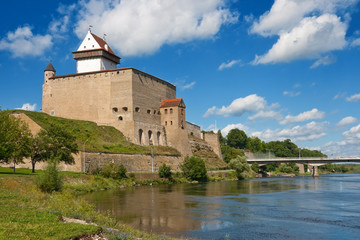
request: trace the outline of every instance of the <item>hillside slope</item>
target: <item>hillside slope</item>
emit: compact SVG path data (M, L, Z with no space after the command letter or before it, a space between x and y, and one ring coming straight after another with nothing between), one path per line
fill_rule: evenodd
M120 131L113 127L109 126L98 126L96 123L88 121L75 120L51 116L45 113L19 110L11 110L10 113L21 113L25 114L40 126L45 129L49 127L52 124L57 124L66 129L76 136L76 140L79 150L82 150L86 140L85 148L87 152L127 153L142 154L151 155L151 147L149 146L136 145L127 140L125 136ZM161 155L180 156L180 154L175 148L160 146L154 146L154 155Z

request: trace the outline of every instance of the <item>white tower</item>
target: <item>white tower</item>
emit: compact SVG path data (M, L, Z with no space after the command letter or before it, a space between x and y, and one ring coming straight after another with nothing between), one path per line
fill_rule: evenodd
M73 52L73 57L77 62L77 73L89 72L106 70L111 69L116 69L118 64L120 63L120 57L116 56L115 54L105 41L105 40L91 33L90 29L82 42L78 50Z

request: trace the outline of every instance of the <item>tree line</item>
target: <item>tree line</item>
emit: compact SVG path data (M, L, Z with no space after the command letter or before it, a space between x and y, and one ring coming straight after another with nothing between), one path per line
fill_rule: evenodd
M62 161L66 163L74 163L74 159L72 153L78 153L78 147L75 142L76 138L68 131L55 124L50 125L47 129L43 129L35 135L32 134L27 124L9 111L2 111L0 108L0 162L7 163L12 163L15 171L16 164L24 163L24 158L31 158L32 172L35 172L35 167L37 162L46 161L52 161L57 162Z
M271 153L275 157L298 157L299 155L302 157L326 157L326 155L316 150L311 150L304 148L300 148L294 143L289 139L281 141L271 141L266 143L257 137L248 137L244 131L239 129L233 129L229 131L226 137L223 137L220 130L218 132L219 140L224 161L228 162L238 156L244 156L244 151L246 150L255 153L264 153L262 154Z

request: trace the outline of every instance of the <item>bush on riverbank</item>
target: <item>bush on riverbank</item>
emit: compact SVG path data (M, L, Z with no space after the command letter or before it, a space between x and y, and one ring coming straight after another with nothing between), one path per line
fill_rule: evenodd
M195 181L207 181L208 177L207 176L207 172L204 161L202 159L198 157L193 156L191 157L186 157L184 161L180 166L184 176L185 177L190 180Z
M172 167L168 166L164 163L160 166L159 171L159 177L162 178L166 178L170 179L172 177L171 168Z
M244 179L251 178L255 176L255 174L252 170L249 164L247 163L246 158L245 156L238 156L234 159L230 160L229 165L230 167L236 171L236 175L238 179Z

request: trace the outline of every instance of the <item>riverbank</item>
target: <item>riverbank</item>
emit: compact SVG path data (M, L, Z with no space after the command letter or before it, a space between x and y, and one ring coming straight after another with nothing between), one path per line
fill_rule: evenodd
M145 233L131 228L119 222L108 214L102 214L95 210L94 206L83 200L80 193L120 187L125 187L124 182L117 183L113 180L101 178L97 176L65 172L65 185L62 192L55 192L50 194L41 192L35 185L36 177L40 171L34 174L27 169L17 169L16 175L8 171L8 169L0 168L0 239L93 239L92 237L96 235L101 236L105 239L150 239L154 240L163 239L176 239L168 237ZM84 224L73 222L64 222L64 217L74 219L84 220L88 224Z
M106 239L175 239L169 237L150 234L133 229L119 222L108 214L102 214L96 211L94 206L88 203L82 199L82 195L86 193L112 189L130 188L136 186L185 183L190 182L176 173L172 179L140 179L130 178L119 180L89 174L68 172L62 172L64 179L64 187L62 192L55 192L50 194L41 192L36 185L36 178L42 171L31 173L31 169L17 169L15 174L11 168L6 168L0 167L0 210L2 213L0 217L0 239L80 239L81 235L85 239L91 239L95 236L100 236ZM210 174L209 181L235 180L235 174L229 174L229 171L215 171ZM82 224L75 222L63 221L68 218L83 220L84 222L93 224Z

